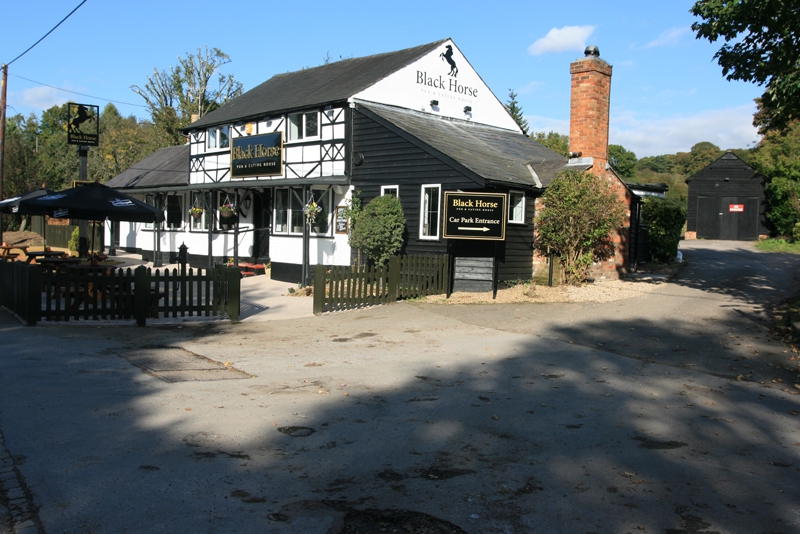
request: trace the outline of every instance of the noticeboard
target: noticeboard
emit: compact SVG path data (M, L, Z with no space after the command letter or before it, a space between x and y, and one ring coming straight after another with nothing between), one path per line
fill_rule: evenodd
M445 203L444 212L443 237L453 239L492 240L505 240L507 193L479 193L445 192L444 197Z
M338 207L336 211L335 230L336 234L348 234L348 219L345 207Z
M281 132L254 136L245 136L232 139L231 150L231 178L237 178L260 176L274 176L283 174L283 141Z

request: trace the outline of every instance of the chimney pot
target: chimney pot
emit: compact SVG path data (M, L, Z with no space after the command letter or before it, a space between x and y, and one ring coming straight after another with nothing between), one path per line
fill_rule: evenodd
M586 58L587 57L598 57L598 59L600 55L599 48L595 46L587 46L584 53Z

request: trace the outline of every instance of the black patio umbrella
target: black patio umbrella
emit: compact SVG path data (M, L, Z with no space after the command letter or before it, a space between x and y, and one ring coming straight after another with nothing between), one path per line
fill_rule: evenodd
M18 213L19 207L21 201L56 193L54 191L48 188L40 188L17 196L8 198L0 201L0 213L4 213L11 214Z
M61 191L19 201L19 212L34 215L48 215L53 218L67 218L94 221L103 221L107 219L113 221L148 222L161 222L165 219L163 211L97 182L93 182ZM95 233L92 232L92 241ZM91 249L94 250L94 242Z
M53 218L67 218L97 221L109 220L114 221L147 222L161 222L165 219L163 211L102 184L95 182L62 191L39 196L35 198L25 199L19 202L19 212L34 215L48 215Z

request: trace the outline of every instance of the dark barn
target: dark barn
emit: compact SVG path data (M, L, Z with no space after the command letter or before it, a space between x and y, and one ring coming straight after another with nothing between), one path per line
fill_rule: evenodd
M765 223L764 214L765 196L764 192L765 178L733 153L728 152L687 179L688 189L688 211L686 239L756 240L768 233Z

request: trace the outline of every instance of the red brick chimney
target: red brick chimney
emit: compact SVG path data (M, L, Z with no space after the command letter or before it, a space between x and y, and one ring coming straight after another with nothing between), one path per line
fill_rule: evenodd
M599 57L599 49L593 45L585 48L585 57L570 64L571 82L571 96L569 150L575 153L581 152L583 158L594 157L594 163L591 170L598 174L605 174L608 157L609 116L612 67Z

